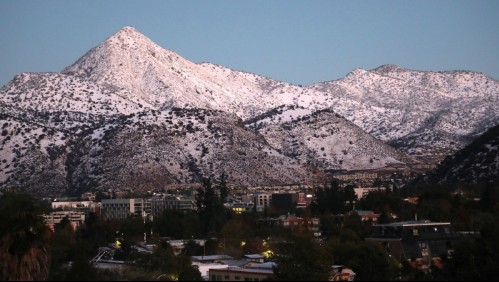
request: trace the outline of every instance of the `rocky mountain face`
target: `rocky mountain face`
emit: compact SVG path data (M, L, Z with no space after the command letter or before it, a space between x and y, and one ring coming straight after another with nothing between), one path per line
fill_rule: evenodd
M340 80L314 84L307 87L301 87L259 76L207 63L195 64L166 49L160 47L134 29L126 27L92 50L62 72L87 78L102 85L128 93L127 97L140 97L154 108L185 107L211 108L235 113L243 119L247 119L282 105L295 105L314 110L330 108L374 136L393 145L410 154L420 155L440 153L447 154L457 150L485 131L499 122L499 82L482 74L464 71L432 72L406 70L394 65L385 65L373 70L356 69Z
M331 109L327 109L315 111L295 106L282 106L247 121L246 125L264 136L268 143L287 156L297 159L302 163L312 164L326 171L355 170L365 170L382 168L394 164L415 164L419 161L402 153L370 135L352 123L336 113Z
M246 186L320 182L326 170L376 169L393 164L416 164L421 162L406 155L448 154L462 148L474 138L499 122L499 82L479 73L461 71L441 72L412 71L388 64L373 70L354 70L344 78L303 87L208 63L193 63L170 51L162 48L133 28L125 27L86 54L60 73L21 73L0 90L0 186L20 185L42 195L101 189L156 189L164 183L182 183L195 182L204 177L225 172L233 184ZM400 150L382 143L386 142Z
M492 182L496 184L499 180L499 124L486 132L470 144L453 155L448 157L435 169L425 176L420 178L414 185L460 184L470 185L472 184Z
M147 191L164 188L166 184L201 182L203 177L218 177L224 172L232 183L247 187L273 184L310 183L321 181L323 176L320 171L309 169L301 165L297 161L278 152L266 142L264 138L247 130L236 116L224 112L204 109L184 109L176 108L168 111L146 111L118 118L94 130L81 139L69 156L68 175L71 182L70 187L78 191L86 191L97 186L115 190L124 189Z

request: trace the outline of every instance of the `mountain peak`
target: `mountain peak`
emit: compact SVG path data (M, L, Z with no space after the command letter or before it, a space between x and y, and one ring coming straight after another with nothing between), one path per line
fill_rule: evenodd
M122 28L109 38L134 38L145 37L142 33L135 28L131 26L126 26Z
M138 32L138 31L135 27L131 26L125 26L121 28L118 32Z
M144 43L148 45L152 44L157 45L153 41L139 31L135 28L130 26L125 26L118 31L102 43L105 44L111 45L115 44L119 44L122 48L126 46L130 47L139 43Z
M392 71L402 70L402 68L397 65L393 64L384 64L386 65L382 65L374 69L373 71L381 73L394 72Z

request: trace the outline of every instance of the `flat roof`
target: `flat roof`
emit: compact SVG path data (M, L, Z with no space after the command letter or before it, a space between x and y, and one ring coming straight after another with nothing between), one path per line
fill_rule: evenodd
M450 222L432 222L428 220L422 220L418 221L404 221L391 223L385 224L374 224L375 227L379 227L377 226L384 227L407 227L426 226L433 226L450 225Z
M259 254L245 254L244 257L252 259L262 259L265 257Z
M197 261L203 261L218 260L222 260L233 259L233 257L226 255L207 255L203 256L191 256L191 259Z
M263 274L272 274L274 273L272 269L257 269L249 268L231 267L227 267L229 268L211 269L210 268L210 272L211 270L223 272L235 272L244 273Z

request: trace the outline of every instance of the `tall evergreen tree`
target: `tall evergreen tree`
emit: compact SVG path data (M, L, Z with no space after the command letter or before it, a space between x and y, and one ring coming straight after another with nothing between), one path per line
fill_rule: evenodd
M40 204L34 201L32 197L25 193L13 192L8 191L0 197L0 280L46 280L49 274L50 260L49 248L51 232L45 224L41 213L42 209Z

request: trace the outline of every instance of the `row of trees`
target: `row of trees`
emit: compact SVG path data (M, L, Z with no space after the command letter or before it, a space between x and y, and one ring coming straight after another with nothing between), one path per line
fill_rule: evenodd
M41 214L48 211L48 207L23 193L5 192L0 198L0 280L119 280L153 280L162 279L197 280L201 278L198 271L191 266L190 255L225 253L239 258L246 253L268 253L276 263L275 280L324 280L328 278L331 265L340 264L351 267L356 273L359 280L427 279L448 280L484 280L499 277L499 185L493 184L463 190L458 193L442 187L433 187L418 192L419 199L416 205L404 201L400 193L388 190L372 192L362 199L356 199L350 187L342 188L334 182L316 190L316 199L308 209L300 211L302 216L316 216L320 218L323 239L318 242L307 228L290 230L266 224L264 219L267 214L254 212L239 214L234 214L222 207L228 196L226 181L223 176L218 182L205 181L196 198L197 211L187 212L169 210L146 227L140 217L133 217L123 222L109 222L95 215L88 216L86 225L75 231L65 219L52 231L45 226ZM437 221L450 221L458 230L477 231L482 235L478 240L472 239L457 245L452 258L443 258L444 267L432 271L430 275L415 271L408 265L398 264L379 247L365 240L370 233L370 225L364 223L356 213L352 212L354 200L357 208L371 210L385 215L384 222L394 220L388 215L397 214L399 220L413 219L416 213L419 218ZM122 249L116 253L115 257L135 262L123 274L96 270L88 261L97 253L97 248L106 245L123 235ZM156 234L179 239L210 238L203 247L190 240L182 254L175 256L171 247L167 244L157 241L158 246L153 254L140 254L133 251L134 242L142 239L143 232L150 229Z

